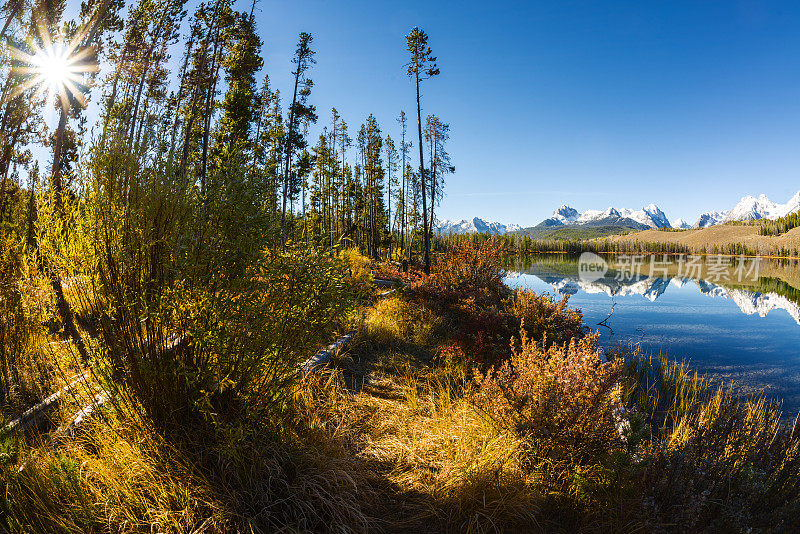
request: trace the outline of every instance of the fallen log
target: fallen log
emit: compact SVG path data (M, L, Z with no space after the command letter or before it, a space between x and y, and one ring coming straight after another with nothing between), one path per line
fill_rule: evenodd
M308 374L329 363L333 356L337 354L347 346L356 334L356 330L352 330L327 347L323 349L307 360L301 366L301 370L304 374Z
M7 435L13 433L25 432L30 429L39 427L47 415L57 408L62 397L72 389L84 383L88 374L84 372L61 389L49 396L41 402L30 408L22 414L4 426L0 435Z

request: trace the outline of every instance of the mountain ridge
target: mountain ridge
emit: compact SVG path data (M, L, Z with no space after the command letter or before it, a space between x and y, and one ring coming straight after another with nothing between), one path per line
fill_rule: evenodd
M721 211L711 210L701 213L693 225L681 218L671 221L657 205L652 203L638 210L610 206L604 210L588 209L582 212L565 203L553 211L552 215L534 226L525 227L515 224L506 224L477 217L459 220L443 220L436 223L434 230L440 234L455 234L488 233L496 235L511 233L541 234L553 229L573 227L593 227L619 228L623 230L669 229L701 229L726 223L765 219L774 220L795 212L800 212L800 190L785 203L772 202L766 195L761 194L757 197L750 195L744 196L732 209Z
M470 220L464 219L458 221L448 220L447 219L439 221L434 225L435 231L439 234L449 235L450 234L461 234L488 233L498 235L514 232L520 229L519 225L511 224L505 224L491 221L487 221L478 217L474 217Z

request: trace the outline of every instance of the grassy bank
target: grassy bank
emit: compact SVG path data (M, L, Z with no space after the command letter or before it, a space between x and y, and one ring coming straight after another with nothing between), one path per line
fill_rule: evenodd
M294 332L292 339L307 339L281 367L257 367L255 380L200 394L174 427L142 407L142 391L118 387L112 403L80 430L53 443L35 437L9 445L3 457L3 527L10 532L315 532L566 531L790 531L800 526L800 438L775 407L758 398L740 398L679 368L631 354L604 354L568 301L504 287L497 249L487 245L454 247L438 259L431 275L398 273L384 264L379 271L406 284L388 298L376 300L369 288L369 261L352 251L338 259L287 260L253 275L270 284L253 286L262 303L279 301L269 290L290 271L316 290L295 295L281 324L287 329L303 316L328 324L331 310L340 312L339 332L356 325L359 333L349 352L337 356L328 369L307 377L285 371L336 333L329 327ZM314 282L320 268L338 284ZM274 340L274 330L264 329L255 339ZM239 316L251 332L256 316ZM326 305L313 308L312 296Z

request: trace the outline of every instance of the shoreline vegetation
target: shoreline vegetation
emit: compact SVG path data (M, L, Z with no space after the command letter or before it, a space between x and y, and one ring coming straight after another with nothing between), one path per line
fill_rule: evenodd
M6 486L0 509L6 530L39 532L194 531L221 532L320 531L358 532L523 531L674 531L771 531L800 529L800 436L796 423L781 417L780 407L761 396L741 396L725 386L704 380L684 367L634 352L601 351L579 312L568 307L568 300L507 288L502 282L502 244L496 240L477 245L462 243L435 255L431 275L368 259L354 250L342 251L335 259L320 255L290 272L309 275L328 265L326 277L341 281L316 287L314 298L328 303L315 316L336 301L337 328L319 330L290 361L298 362L352 326L358 331L348 350L336 355L328 367L309 375L271 373L270 388L253 397L254 382L211 391L179 427L158 427L129 390L116 389L113 402L55 448L42 439L4 438L3 476ZM372 277L396 280L396 292L378 300ZM290 254L288 262L254 296L275 284L300 257ZM286 327L296 320L286 315L279 320ZM264 404L264 392L270 391L272 402ZM73 412L78 399L62 412ZM287 337L296 342L299 330Z
M571 253L593 252L599 254L692 254L702 256L745 257L761 257L775 259L800 259L800 228L794 227L779 236L764 235L760 229L771 226L739 223L721 225L703 229L677 230L652 229L600 237L552 239L535 239L523 234L508 234L497 236L480 234L436 236L439 242L438 248L467 241L477 244L489 239L499 239L506 254Z

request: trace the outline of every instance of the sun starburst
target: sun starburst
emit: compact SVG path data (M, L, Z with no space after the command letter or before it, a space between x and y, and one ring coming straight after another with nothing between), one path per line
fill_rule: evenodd
M11 97L16 96L35 87L38 95L45 94L53 98L59 98L65 109L69 104L70 98L74 98L81 106L85 106L86 102L83 89L86 84L85 74L99 70L95 61L89 61L93 52L90 47L79 48L80 39L77 38L68 43L60 39L52 39L46 31L41 33L41 45L37 43L30 43L27 51L17 48L12 48L11 53L17 63L13 70L23 81L16 88Z

